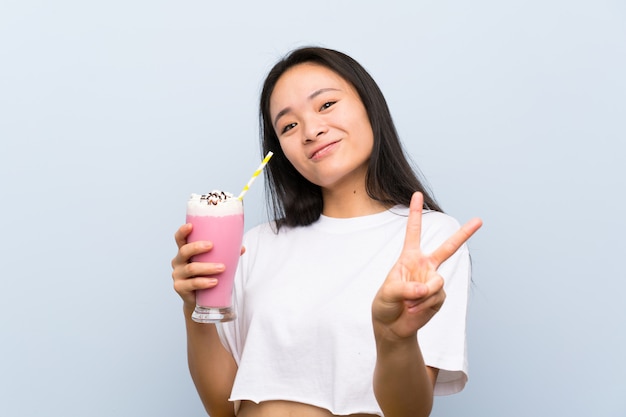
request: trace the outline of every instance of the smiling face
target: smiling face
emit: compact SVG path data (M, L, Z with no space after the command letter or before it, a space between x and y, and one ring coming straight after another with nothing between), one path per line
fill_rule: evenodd
M282 149L287 158L306 179L326 190L335 190L363 188L369 159L371 155L374 141L371 125L365 108L358 94L350 83L331 70L323 66L311 63L303 63L290 68L278 80L270 98L270 116Z

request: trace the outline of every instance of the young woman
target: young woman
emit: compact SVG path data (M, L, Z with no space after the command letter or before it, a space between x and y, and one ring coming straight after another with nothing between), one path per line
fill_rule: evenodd
M460 227L454 219L443 213L408 164L381 90L361 65L343 53L323 48L302 48L291 52L271 70L265 81L260 104L263 154L270 150L276 153L265 171L268 199L274 214L274 220L247 231L235 285L234 304L238 316L235 321L216 325L194 323L190 318L195 305L194 290L216 286L216 280L209 277L224 270L223 264L190 262L191 256L211 250L211 242L186 243L192 225L185 224L174 234L179 250L172 262L175 291L182 297L187 328L189 366L195 385L208 413L213 417L232 416L248 417L411 416L429 416L434 395L460 392L467 379L465 324L470 271L469 254L464 243L482 224L477 218Z

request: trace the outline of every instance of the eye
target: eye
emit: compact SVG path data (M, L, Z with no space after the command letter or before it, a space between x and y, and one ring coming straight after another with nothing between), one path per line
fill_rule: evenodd
M290 123L283 127L282 131L280 132L283 134L294 128L296 125L296 123Z
M337 102L335 101L330 101L325 103L321 106L320 111L325 110L329 108L335 104Z

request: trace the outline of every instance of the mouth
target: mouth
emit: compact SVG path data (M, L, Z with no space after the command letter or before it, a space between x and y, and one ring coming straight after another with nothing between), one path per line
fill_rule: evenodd
M329 152L336 146L336 144L340 142L340 140L338 140L326 144L321 146L317 148L309 155L309 159L312 160L317 160L323 157Z

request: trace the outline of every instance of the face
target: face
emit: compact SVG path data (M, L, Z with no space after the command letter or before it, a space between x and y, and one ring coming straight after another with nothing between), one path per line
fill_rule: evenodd
M282 149L288 159L298 171L308 180L326 189L335 189L364 186L367 164L371 155L373 146L373 133L366 110L358 94L351 84L333 71L323 66L310 63L304 63L290 68L277 81L270 99L270 116Z

